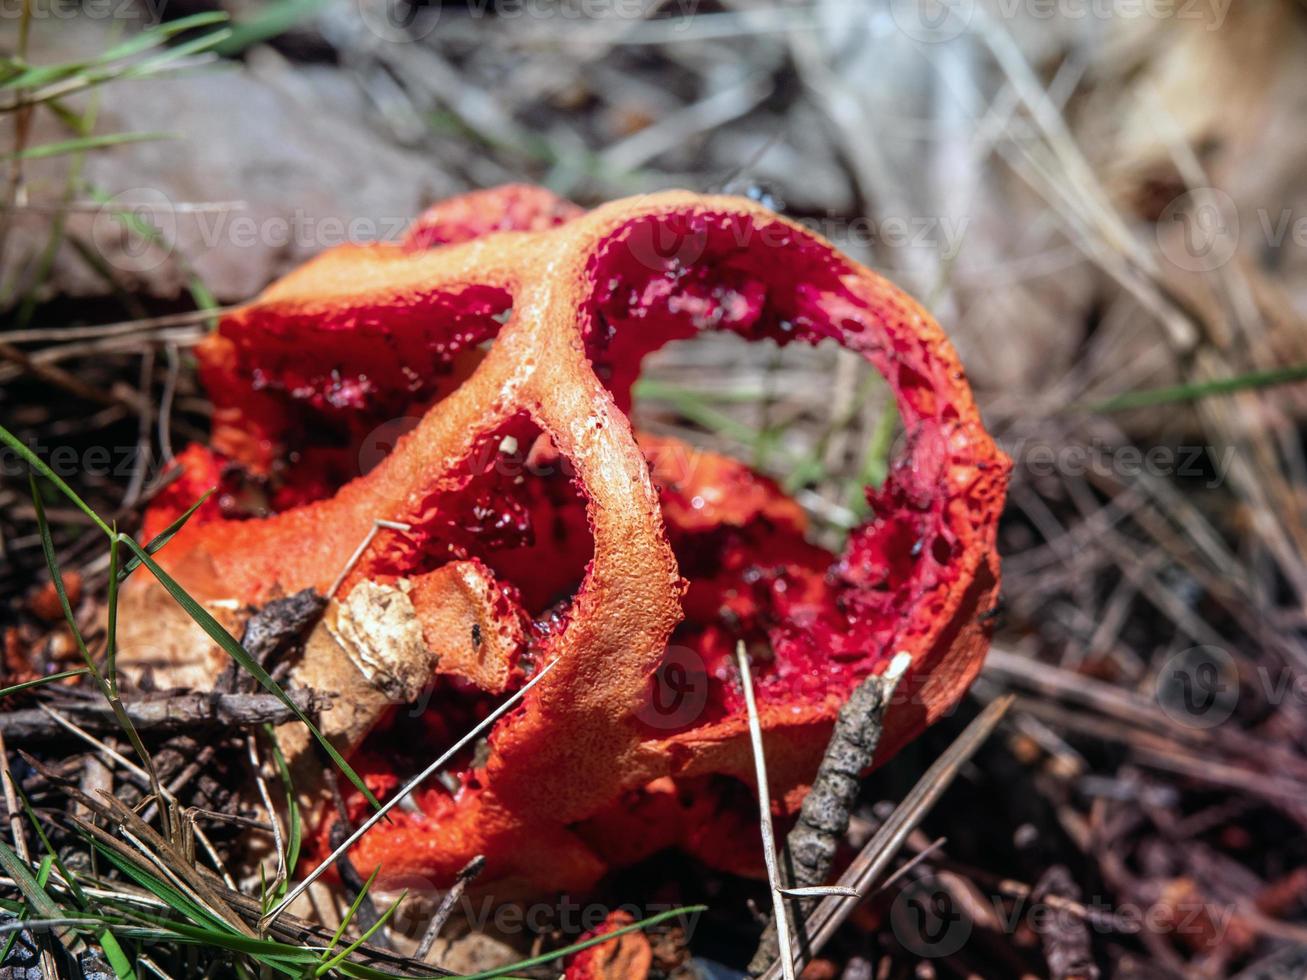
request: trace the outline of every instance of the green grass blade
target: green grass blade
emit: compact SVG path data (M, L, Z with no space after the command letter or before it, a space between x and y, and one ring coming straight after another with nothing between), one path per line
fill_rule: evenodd
M753 404L768 397L766 387L761 385L736 387L724 390L702 390L674 384L654 378L639 378L632 388L632 395L637 399L649 399L670 401L684 398L720 404Z
M172 920L144 916L142 920L150 924L148 928L132 926L118 930L124 935L135 938L166 939L205 944L261 958L267 957L301 965L301 969L316 963L319 955L319 951L311 947L300 947L271 940L245 936L238 933L215 929Z
M50 84L46 84L36 88L25 86L29 94L17 100L6 108L29 107L72 95L116 80L148 78L166 71L183 58L209 50L221 42L230 34L230 30L222 29L175 47L144 61L122 65L113 65L75 72ZM9 88L14 83L11 78Z
M19 798L28 819L46 852L68 887L80 909L91 912L95 911L73 873L66 867L49 839L31 806L27 796L18 788ZM108 927L96 931L96 938L118 980L138 980L133 965Z
M34 315L45 285L52 275L59 250L65 240L69 215L61 209L52 216L48 236L44 246L36 258L31 277L27 279L22 298L14 317L14 326L20 328L27 326ZM79 114L57 99L50 100L47 107L78 137L88 137L94 132L99 110L98 94L87 101L89 105ZM68 205L76 199L86 158L86 153L74 153L67 167L63 181L64 187L61 201Z
M1195 401L1208 397L1268 387L1307 380L1307 364L1298 364L1282 368L1247 373L1231 378L1128 392L1100 402L1076 407L1083 412L1106 413L1144 407Z
M155 47L177 35L189 30L225 23L230 19L227 13L219 11L213 11L191 15L163 23L142 32L103 53L96 61L106 63L122 59Z
M0 950L0 964L5 963L8 959L9 955L19 936L19 932L15 931L9 934L5 941L4 945Z
M866 497L865 488L869 486L878 489L884 484L893 461L890 457L893 446L895 429L900 418L896 405L891 400L877 419L867 446L865 455L857 477L846 489L846 504L860 520L866 519L872 511Z
M178 19L144 31L90 59L47 66L32 66L18 69L16 73L12 72L0 82L0 90L10 88L32 88L50 84L109 65L159 46L172 37L186 30L226 22L227 14L218 12L209 12Z
M336 970L344 976L361 980L456 980L444 974L436 973L409 975L398 975L361 964L346 961L337 965ZM507 978L503 980L516 980L516 978Z
M97 938L105 957L118 980L137 980L137 975L132 962L123 949L112 932L107 928L97 934Z
M31 919L0 924L0 932L12 934L28 930L53 930L57 928L71 927L75 928L98 924L99 920L85 917L61 917L50 919Z
M274 727L268 724L265 729L271 743L273 755L286 796L288 817L287 850L285 861L288 877L280 883L274 897L274 901L281 901L289 887L289 876L293 875L301 854L303 829L300 809L297 801L290 769L277 741Z
M46 853L53 861L60 874L67 883L72 894L79 907L84 910L89 910L89 905L85 894L76 880L63 863L41 825L26 795L16 784L15 786L19 799L29 821L32 826Z
M68 678L85 674L89 672L88 668L84 667L48 675L0 689L0 699L21 691L33 688Z
M109 213L133 234L145 241L160 245L167 245L166 241L156 228L129 208L109 208ZM212 293L192 266L181 253L173 252L172 257L187 275L188 289L198 309L217 309L219 305ZM110 195L96 188L89 188L89 195L92 199L107 206L111 204ZM83 256L93 267L98 257ZM112 275L107 275L109 282L114 283ZM210 326L216 325L216 321L210 320Z
M148 554L152 555L156 553L170 541L185 525L197 510L216 492L216 487L208 491L180 516L146 544L145 549ZM132 556L118 574L119 581L125 580L141 563L139 558Z
M686 419L706 429L731 438L747 446L753 447L765 436L759 431L712 407L702 395L694 391L646 379L641 381L637 388L637 394L642 397L668 402Z
M347 912L342 918L328 946L324 951L320 959L321 963L325 964L331 956L333 951L343 936L350 923L356 915L372 886L381 869L379 864L361 888L352 903Z
M336 956L318 966L315 972L315 976L322 976L329 972L343 962L385 925L408 894L406 889L399 896L371 927L366 930L357 940L343 950Z
M215 52L225 57L237 56L253 45L264 42L280 35L320 12L326 5L326 0L278 0L267 5L248 21L236 22L228 38L215 48Z
M85 514L111 539L114 535L113 530L60 478L38 457L9 430L0 424L0 440L6 443L16 452L38 473L55 485L66 498Z
M164 52L125 69L120 77L127 78L140 78L156 74L162 69L174 63L196 54L204 53L215 48L228 39L232 33L230 29L223 28L168 49Z
M125 534L119 536L124 544L131 548L156 578L197 624L234 660L266 689L290 708L311 733L346 777L365 797L374 808L381 808L379 803L360 777L299 707L226 629L151 558L135 540Z
M44 556L69 629L73 635L78 649L102 695L109 704L117 722L128 738L149 776L153 792L160 801L160 811L164 815L164 825L167 830L167 809L152 758L117 696L97 667L86 645L73 613L65 588L40 492L34 475L28 474Z
M265 980L269 975L268 970L301 980L309 968L299 960L276 955L268 950L257 948L258 940L251 941L231 934L215 933L185 934L185 926L171 922L164 928L129 926L117 929L120 935L147 945L157 944L197 946L209 951L222 950L246 955L256 960L264 969L255 974L245 970L243 961L236 958L232 964L238 976L256 976L261 980ZM386 980L399 980L392 975L387 975ZM216 961L221 962L228 957L218 957ZM250 949L251 942L257 945ZM223 976L230 974L218 973Z
M44 503L34 475L29 474L29 481L39 535L47 567L67 625L74 638L77 647L90 672L107 698L108 691L83 638L65 588L48 521L45 514Z
M91 67L91 62L82 61L43 66L30 66L10 72L0 83L0 89L30 88L55 83L75 76Z
M173 132L131 132L82 137L29 147L17 153L10 153L0 156L0 160L25 160L40 159L131 143L184 138L185 134Z
M36 876L37 881L41 888L45 889L48 885L51 869L53 865L53 859L50 854L46 854L41 859Z
M1 840L0 842L0 864L7 876L13 880L31 908L35 909L39 916L46 918L58 918L63 916L63 911L44 889L25 862Z
M152 894L170 908L194 922L202 924L210 929L216 929L236 935L229 925L215 916L170 883L128 860L93 838L87 837L90 846L129 879Z
M115 537L111 542L110 548L106 624L105 674L107 686L113 697L118 697L118 689L116 667L117 643L118 603L120 581L118 575L120 555L120 541Z

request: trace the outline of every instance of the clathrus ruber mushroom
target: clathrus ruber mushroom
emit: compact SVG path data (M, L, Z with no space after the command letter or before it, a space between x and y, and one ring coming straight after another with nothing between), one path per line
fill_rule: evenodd
M882 761L956 703L980 668L999 582L995 535L1009 465L984 428L955 353L936 322L910 297L806 230L747 200L669 191L584 211L537 188L505 187L437 204L399 244L346 245L326 252L227 317L198 350L203 380L215 407L212 441L182 454L183 473L153 504L146 533L158 532L214 484L215 493L158 557L197 599L249 609L308 587L326 593L362 540L377 532L344 578L294 677L336 687L341 722L323 721L377 794L384 796L551 660L558 663L479 747L356 845L355 866L447 885L474 854L486 855L482 885L529 890L586 889L606 870L674 845L727 870L756 869L758 845L741 801L754 777L743 698L730 655L741 639L751 652L773 794L792 810L815 771L838 709L856 685L904 651L913 659L887 716L877 758ZM728 459L633 431L626 415L642 357L665 343L711 329L779 343L834 341L870 360L892 387L906 435L885 485L869 494L872 515L835 555L807 540L804 513L769 480ZM318 845L325 850L334 809L318 813ZM218 660L187 663L192 681L222 667ZM134 578L138 603L157 585Z

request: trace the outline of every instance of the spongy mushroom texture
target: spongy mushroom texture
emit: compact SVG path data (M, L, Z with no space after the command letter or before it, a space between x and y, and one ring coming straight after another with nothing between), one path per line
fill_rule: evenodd
M187 450L185 471L150 512L147 533L170 522L216 476L223 487L161 555L189 589L253 604L310 586L324 591L377 519L391 520L349 572L338 596L364 589L400 590L430 652L439 633L467 629L468 644L439 663L426 758L457 736L442 719L485 710L487 692L511 689L554 658L558 665L490 734L489 751L463 761L456 791L439 785L416 794L421 813L398 814L359 843L356 864L447 884L474 854L488 859L483 881L530 890L588 887L608 867L672 844L739 871L755 860L738 846L731 788L753 779L744 708L729 656L739 639L762 652L755 678L773 790L792 808L815 771L837 710L854 686L903 650L913 662L887 718L881 760L955 703L980 668L999 579L994 537L1009 465L984 429L954 352L939 327L911 298L812 234L748 200L671 192L615 202L586 213L537 189L509 187L439 204L401 245L348 246L327 252L228 317L200 349L203 377L216 406L212 447ZM837 557L805 541L803 514L774 484L732 461L633 433L625 414L642 357L665 342L711 329L782 342L834 340L873 362L893 388L908 439L884 487L869 497L874 514ZM384 719L353 759L379 793L398 785ZM658 672L673 663L694 680L691 704L664 711Z

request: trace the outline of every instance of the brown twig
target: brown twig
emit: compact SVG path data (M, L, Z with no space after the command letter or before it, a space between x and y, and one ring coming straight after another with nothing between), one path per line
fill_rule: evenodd
M895 656L883 675L871 675L857 686L839 713L834 729L811 789L804 800L797 823L787 836L786 853L787 887L804 888L823 884L830 873L837 847L847 831L851 809L857 797L862 773L871 766L882 731L882 720L898 681L912 660L906 653ZM765 971L778 955L775 919L764 932L747 970L756 977ZM813 899L791 898L791 913L798 923L816 904Z
M426 929L413 958L420 961L426 961L435 942L469 883L481 872L485 865L485 857L480 854L459 871L456 881L443 898Z
M856 889L860 898L832 896L823 901L802 926L804 933L800 938L799 958L804 964L815 956L864 897L897 854L911 833L951 784L963 764L976 752L997 726L1014 698L1010 695L989 704L927 771L866 845L838 881ZM779 965L774 965L762 975L763 980L776 980L780 976Z
M140 700L124 704L127 715L137 730L172 733L208 729L246 729L266 724L280 724L293 720L296 714L283 702L271 694L224 694L212 692L195 692ZM65 729L45 711L37 708L0 713L0 726L8 737L16 741L55 738ZM96 699L83 702L62 702L57 705L63 714L76 720L82 728L95 732L112 732L118 727L115 715L107 703ZM324 696L305 690L293 690L288 693L291 699L303 712L319 711L328 702Z

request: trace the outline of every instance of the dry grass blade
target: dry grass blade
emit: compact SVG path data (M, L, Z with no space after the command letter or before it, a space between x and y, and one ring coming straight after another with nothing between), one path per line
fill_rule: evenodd
M102 753L146 785L154 786L149 773L59 713L42 704L37 707L63 728L84 741ZM216 866L222 868L221 858L206 834L198 827L192 825L194 834ZM177 805L177 799L171 791L160 786L158 790L165 805L162 810L170 814ZM153 810L148 808L141 819L145 820Z
M217 917L227 922L243 934L253 936L252 932L219 893L218 889L210 884L183 852L157 832L132 809L112 795L101 792L100 807L95 807L102 817L116 826L126 839L130 842L176 885L191 893ZM86 805L93 805L92 798L68 788L70 795L77 795Z
M833 896L823 901L802 927L800 955L805 962L815 956L854 909L902 848L908 837L951 784L961 767L990 736L1015 698L1009 695L989 704L927 771L867 844L842 876L838 884L854 888L858 897ZM763 980L774 980L781 975L778 967L774 966L763 974Z
M23 828L21 812L18 803L13 778L9 768L7 751L3 728L0 728L0 781L3 785L3 795L9 820L10 830L16 852L23 861L30 863L30 857Z
M748 657L743 641L739 641L736 651L736 658L746 702L759 801L760 822L764 859L772 897L773 915L777 933L780 971L785 980L794 980L794 956L789 923L780 875L772 818L764 750Z
M253 736L247 736L246 745L252 773L259 796L267 813L273 838L274 849L277 865L276 876L267 886L269 893L273 892L287 880L291 871L287 864L287 850L278 810L274 805L263 772L263 762L260 757Z

